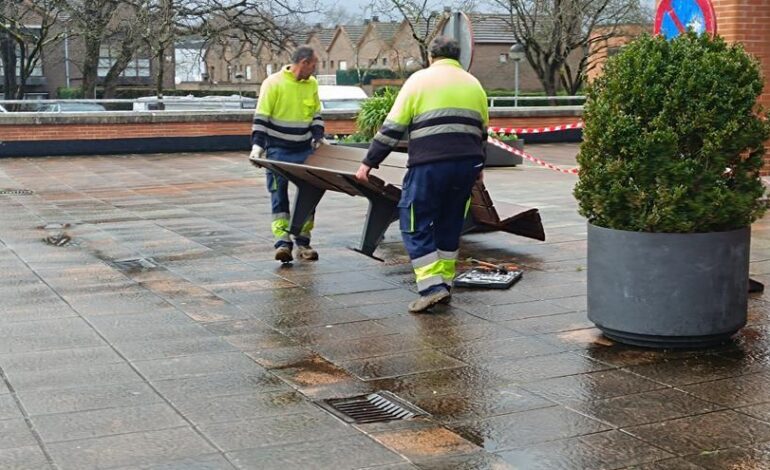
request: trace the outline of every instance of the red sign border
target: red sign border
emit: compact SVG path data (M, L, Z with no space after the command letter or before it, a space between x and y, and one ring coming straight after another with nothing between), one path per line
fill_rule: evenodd
M702 10L705 22L705 31L713 37L717 35L717 27L716 16L713 5L710 0L695 0ZM663 0L658 4L654 26L654 34L660 34L662 23L664 16L671 8L671 0Z

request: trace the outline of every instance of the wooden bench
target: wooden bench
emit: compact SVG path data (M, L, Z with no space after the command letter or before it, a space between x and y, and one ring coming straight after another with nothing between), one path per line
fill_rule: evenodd
M371 257L391 223L399 219L398 204L401 194L401 186L406 170L407 154L393 151L378 169L372 170L368 184L357 180L355 174L366 153L366 149L336 146L323 146L311 155L303 165L264 159L251 160L253 164L284 176L298 187L289 232L296 235L300 233L302 225L317 205L326 191L333 191L368 198L369 208L364 226L361 243L355 250ZM503 203L494 203L483 183L476 183L473 189L469 214L463 233L501 231L539 240L546 240L538 209Z

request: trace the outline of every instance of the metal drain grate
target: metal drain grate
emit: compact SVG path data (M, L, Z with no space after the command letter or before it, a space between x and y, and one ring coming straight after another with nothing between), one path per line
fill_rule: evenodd
M381 391L371 394L348 398L321 400L318 405L346 422L359 424L411 419L416 416L427 415L426 412L387 391Z
M0 195L20 195L18 196L30 195L34 194L34 191L26 189L0 189Z
M153 259L149 258L139 258L135 259L128 259L113 261L113 265L118 269L124 271L143 271L151 269L157 268L157 265Z

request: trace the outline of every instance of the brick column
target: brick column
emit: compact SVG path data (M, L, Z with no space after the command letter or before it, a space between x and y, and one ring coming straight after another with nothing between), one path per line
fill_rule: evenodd
M715 10L718 34L731 42L741 42L747 51L757 57L760 61L765 81L765 87L759 101L766 109L770 109L770 0L711 0ZM765 156L764 174L770 174L770 151ZM770 150L770 141L766 145Z

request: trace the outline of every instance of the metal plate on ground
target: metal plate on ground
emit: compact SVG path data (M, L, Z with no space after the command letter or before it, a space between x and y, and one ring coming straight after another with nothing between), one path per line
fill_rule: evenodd
M23 196L30 195L34 194L34 191L26 189L0 189L0 195L12 195Z
M504 273L497 271L486 270L474 268L457 276L454 281L454 286L459 287L480 288L503 289L509 288L522 278L523 271L517 270L511 270Z
M324 409L346 422L359 424L411 419L416 416L425 416L426 412L391 393L386 391L380 391L371 394L345 398L321 400L317 403Z
M126 259L114 261L112 263L116 268L122 271L143 271L151 269L154 269L158 267L155 261L151 258L139 258L135 259Z

